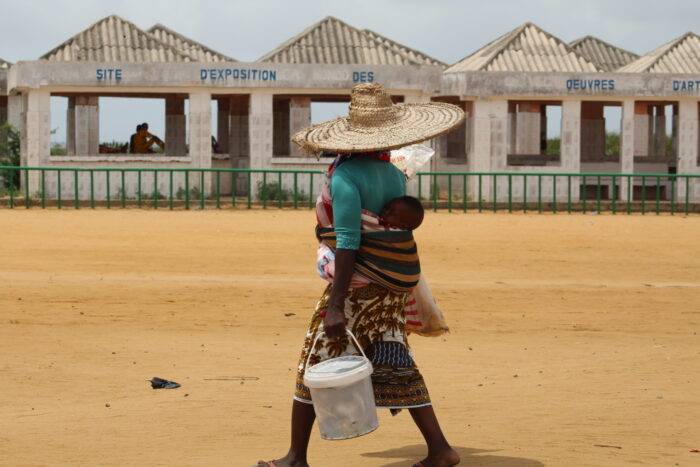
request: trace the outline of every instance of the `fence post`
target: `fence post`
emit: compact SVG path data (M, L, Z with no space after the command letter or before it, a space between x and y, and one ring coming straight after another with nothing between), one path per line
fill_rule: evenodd
M41 171L41 205L42 209L45 209L46 205L45 181L45 172L43 168Z
M173 182L173 169L169 170L169 209L172 210L173 208L173 189L174 191Z
M125 190L125 171L121 169L121 207L125 209L125 195L126 197Z
M467 213L467 174L463 174L463 212Z
M57 208L60 209L62 208L62 199L61 174L61 170L57 168Z
M556 199L557 193L557 176L555 173L553 176L552 174L553 182L553 203L552 205L553 213L557 214L557 197Z
M90 209L95 209L95 171L92 169L90 169Z
M29 209L30 205L29 183L29 173L28 169L25 169L25 177L26 183L24 184L25 190L25 208Z
M448 176L448 212L452 212L452 176L450 173Z
M78 171L76 168L74 171L74 207L75 209L79 209L79 185L78 187L79 180L78 175Z

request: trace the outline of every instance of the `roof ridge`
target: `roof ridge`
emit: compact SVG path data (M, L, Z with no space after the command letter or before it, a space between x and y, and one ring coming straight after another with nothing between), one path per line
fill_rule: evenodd
M395 45L399 47L410 51L425 58L438 64L443 66L447 66L446 63L433 57L418 50L407 46L372 30L367 28L365 28L361 31L370 34L370 39L375 40L371 35L375 35L386 41ZM399 50L408 60L409 58L405 52Z
M561 45L564 51L568 54L574 55L571 57L556 55L551 56L559 58L552 59L569 67L573 66L577 68L585 68L584 64L599 72L603 70L600 67L576 51L566 42L562 39L547 31L531 21L527 21L515 28L503 34L450 66L445 72L464 71L459 69L459 65L471 59L481 52L484 53L484 62L478 62L475 69L484 70L493 64L515 41L526 33L528 28L532 28L538 33L544 35L546 39L553 40L556 44ZM482 52L492 48L488 53ZM467 64L465 70L471 65ZM576 66L572 62L577 62Z
M209 47L198 41L194 40L189 37L174 30L168 27L161 23L156 23L147 30L145 32L154 36L154 39L161 40L153 34L153 30L160 28L175 36L179 37L183 40L191 43L196 45L209 52L214 54L219 55L229 60L234 62L239 61L227 55L219 52Z
M196 58L187 53L180 50L164 42L141 28L131 21L127 20L116 14L112 14L104 17L78 32L67 39L38 58L41 59L45 59L56 51L76 40L80 35L113 18L127 24L146 36L171 50L176 54L180 55L196 62Z
M512 38L507 37L511 35L515 35L525 27L528 23L526 22L513 29L506 32L468 54L452 64L448 67L446 71L449 71L449 69L458 64L473 56L480 51L500 41L504 40L505 42L503 46L499 46L499 51L493 54L494 56L501 52L505 46L511 42ZM486 61L490 64L493 57Z
M318 27L325 22L331 20L335 20L347 25L347 23L345 23L332 16L329 15L313 23L303 30L280 44L276 48L262 56L255 61L266 61L278 53L296 42Z
M594 40L603 44L609 47L619 50L623 52L634 56L638 58L640 55L627 49L618 46L604 40L596 36L590 34L570 42L569 45L573 48L580 43L587 39Z
M687 32L657 47L638 57L638 59L619 69L621 71L633 64L638 60L642 60L646 57L654 57L651 61L642 68L643 72L647 72L658 63L661 59L663 57L687 38L693 36L700 38L697 34L692 31L687 31Z

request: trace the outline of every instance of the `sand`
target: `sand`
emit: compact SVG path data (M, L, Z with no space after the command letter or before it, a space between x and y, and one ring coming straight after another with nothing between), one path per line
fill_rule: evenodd
M0 210L0 463L11 465L252 465L257 459L278 456L286 451L294 373L307 322L324 285L314 274L313 213L306 211L188 211ZM430 213L417 235L424 270L453 330L447 338L410 338L444 429L467 465L537 466L542 465L700 465L700 415L700 216L533 215ZM314 430L309 460L313 466L405 466L425 455L422 439L405 411L394 418L382 410L379 430L369 436L342 442L322 441ZM181 382L181 389L153 391L146 381L155 375Z

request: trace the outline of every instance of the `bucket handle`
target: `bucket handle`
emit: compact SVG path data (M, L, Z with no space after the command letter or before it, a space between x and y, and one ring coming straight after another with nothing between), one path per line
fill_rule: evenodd
M318 340L322 334L326 334L321 325L321 327L318 330L317 334L310 349L305 363L304 370L305 372L308 368L308 365L312 354ZM365 359L367 359L366 355L363 350L359 343L352 332L346 327L346 332L352 339L356 347L360 352Z

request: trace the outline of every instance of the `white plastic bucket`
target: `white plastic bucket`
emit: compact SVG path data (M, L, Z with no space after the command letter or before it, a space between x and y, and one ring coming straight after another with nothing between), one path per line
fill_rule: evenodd
M358 356L343 356L326 360L311 367L307 366L312 352L307 359L304 377L304 384L309 387L322 439L340 440L358 437L369 433L377 429L379 424L371 380L372 366L353 334L348 329L347 331L362 355ZM323 332L320 330L311 348L315 348L316 342Z

